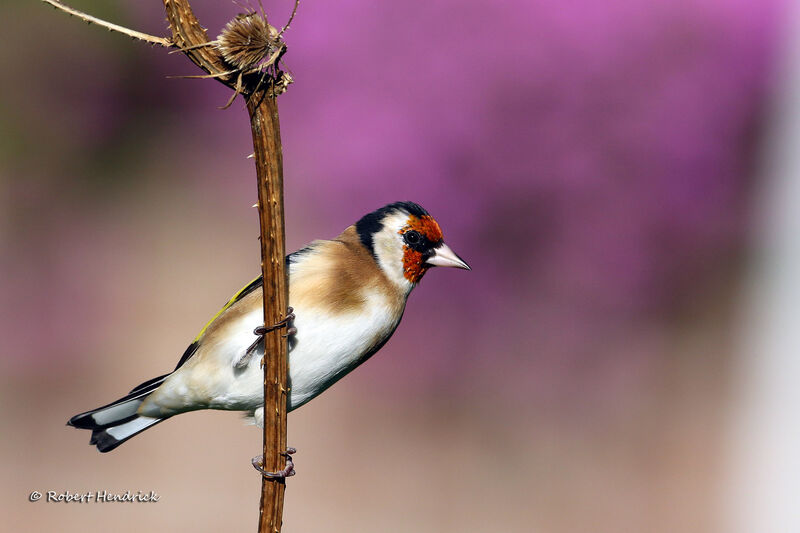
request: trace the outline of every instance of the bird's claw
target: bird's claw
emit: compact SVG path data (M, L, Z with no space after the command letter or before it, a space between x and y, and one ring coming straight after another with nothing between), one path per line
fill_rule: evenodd
M266 333L282 328L287 327L287 333L281 337L288 337L297 333L297 329L289 326L289 323L295 319L292 307L288 307L286 316L282 319L269 327L263 326L256 327L253 332L257 337L255 341L248 347L244 355L233 365L237 368L241 368L246 367L251 357L255 353L259 343L263 340ZM263 356L259 365L263 368L264 362Z
M287 459L285 468L277 472L272 472L266 471L263 467L263 455L255 456L251 461L253 467L261 473L264 478L275 480L284 480L288 477L294 476L296 473L292 459L292 454L296 453L296 449L291 447L287 447L286 452L279 454Z
M268 327L264 326L260 326L254 329L253 333L259 337L263 337L267 333L284 327L288 327L290 322L296 318L293 312L293 307L287 307L288 314L282 319L271 326ZM293 327L288 329L294 329Z

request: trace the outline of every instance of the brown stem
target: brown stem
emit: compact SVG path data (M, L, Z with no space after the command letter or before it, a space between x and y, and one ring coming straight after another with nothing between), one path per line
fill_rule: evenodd
M268 83L258 90L252 91L246 98L252 132L257 178L263 284L264 319L267 326L276 323L286 315L288 304L288 286L285 268L285 243L282 156L278 110L273 83ZM286 419L288 384L287 342L280 329L265 334L263 468L268 471L282 470L284 459L282 455L286 450ZM172 35L172 40L200 68L232 87L234 82L215 47L199 46L208 41L208 36L194 15L187 0L163 0ZM264 478L262 482L259 533L272 533L281 531L285 484L285 480L274 480Z
M285 244L282 155L278 111L276 96L292 80L284 78L282 88L276 88L275 79L262 85L260 80L246 96L252 131L257 178L263 284L264 319L267 326L277 323L286 315L288 306L288 286L285 268ZM163 0L167 18L172 35L170 40L137 32L96 18L64 5L58 0L42 0L53 6L79 18L154 44L177 47L205 72L238 92L241 78L228 69L216 47L204 45L209 42L206 32L195 16L188 0ZM282 470L286 450L287 378L288 373L287 340L281 334L281 328L264 334L265 351L264 380L264 424L263 469L275 472ZM285 481L263 478L262 485L259 533L281 532ZM284 48L280 48L273 61L277 60Z
M247 96L247 107L250 117L257 177L263 284L264 319L267 326L276 323L286 315L288 304L288 286L285 269L285 242L282 157L278 109L273 84L268 84ZM283 467L283 454L286 449L287 379L288 371L287 342L279 329L265 334L263 466L266 471L280 471ZM187 0L163 0L173 37L172 41L180 48L190 48L183 52L198 66L230 86L234 82L215 47L199 46L208 41L207 34L194 15ZM262 483L259 528L259 533L272 533L281 531L285 485L285 481L263 478Z
M200 24L193 12L188 0L163 0L167 19L172 35L173 44L184 51L185 55L200 68L209 74L217 75L217 79L232 87L230 83L230 76L221 75L227 70L218 51L212 46L200 46L209 42L206 30Z
M250 116L258 183L259 215L261 230L262 271L264 282L264 309L265 325L275 324L285 317L288 305L288 286L285 269L285 243L282 157L277 100L268 87L247 96L247 106ZM280 334L284 330L279 329L265 334L264 413L264 469L275 473L283 468L285 461L281 454L286 451L287 379L288 370L286 338ZM259 533L279 532L281 528L285 487L285 481L264 478L262 482L261 505L259 524Z

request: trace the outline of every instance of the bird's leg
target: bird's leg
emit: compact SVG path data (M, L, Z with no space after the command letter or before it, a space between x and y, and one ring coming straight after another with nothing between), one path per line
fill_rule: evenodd
M253 333L257 336L256 340L250 345L242 356L234 364L234 368L241 368L246 367L253 354L255 354L258 344L263 340L266 333L282 328L287 327L287 333L282 337L287 337L296 334L297 330L293 327L289 327L289 323L295 318L292 307L288 307L288 312L287 316L269 327L264 326L260 326L254 329ZM261 366L263 367L264 362L262 357Z
M296 474L291 455L296 453L296 449L288 446L286 452L279 454L286 458L286 464L285 468L277 472L270 472L263 469L263 455L256 456L251 461L253 467L261 473L263 477L270 479L281 480Z

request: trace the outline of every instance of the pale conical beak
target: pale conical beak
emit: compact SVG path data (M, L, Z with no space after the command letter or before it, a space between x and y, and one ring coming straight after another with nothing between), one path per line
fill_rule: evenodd
M426 260L425 264L430 266L453 267L468 270L472 269L456 254L445 244L441 244L440 246L434 249L434 254Z

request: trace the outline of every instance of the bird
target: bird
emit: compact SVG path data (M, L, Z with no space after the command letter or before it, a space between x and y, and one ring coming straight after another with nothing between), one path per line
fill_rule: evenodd
M471 268L444 242L440 224L423 208L413 201L390 203L365 215L332 240L316 240L286 257L291 325L287 323L289 369L287 411L297 409L319 395L381 349L398 327L410 294L431 267ZM90 443L101 452L108 452L147 429L177 414L204 409L243 411L253 424L263 427L263 376L264 340L262 278L258 277L234 295L206 325L182 355L173 371L141 383L115 402L72 416L67 425L91 431Z

